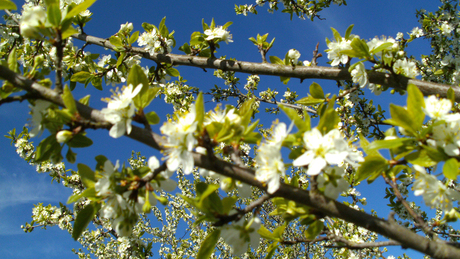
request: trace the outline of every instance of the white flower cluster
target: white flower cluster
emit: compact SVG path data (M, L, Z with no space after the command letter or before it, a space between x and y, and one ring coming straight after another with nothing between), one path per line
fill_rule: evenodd
M286 124L282 123L278 123L273 130L272 138L259 146L258 152L255 158L257 164L257 168L255 174L255 178L260 181L266 183L268 187L266 191L270 194L272 194L278 190L280 185L280 176L284 176L285 172L284 164L282 160L281 151L282 143L287 136L289 131L287 129Z
M55 206L48 205L44 207L42 203L38 203L32 210L32 216L34 223L44 226L48 226L57 225L63 230L68 230L72 229L71 223L73 220L73 218L69 211L65 210L62 208L58 208ZM28 228L23 227L25 231Z
M206 36L205 40L210 41L216 40L216 43L223 41L228 44L229 42L233 42L232 37L232 35L225 29L221 26L219 26L212 29L208 29L204 31L205 36Z
M357 36L351 35L349 39L342 38L339 42L334 41L332 42L328 42L327 44L328 48L326 51L328 54L328 59L332 61L330 66L336 66L340 64L346 65L350 58L346 55L341 53L341 51L348 50L352 50L351 43L351 42L354 37L359 37Z
M150 32L145 32L140 35L138 39L138 45L141 46L146 46L145 49L152 55L156 53L160 53L161 54L165 53L169 53L172 51L172 47L174 44L174 40L172 39L167 39L161 36L160 32L154 27Z
M418 74L418 71L415 62L411 61L410 61L405 58L405 59L397 59L393 66L393 71L397 74L401 74L407 77L411 78L415 78Z
M124 135L125 133L130 134L132 128L131 125L132 117L135 113L135 109L133 101L133 98L139 93L142 88L142 84L140 84L133 89L133 84L123 88L121 93L115 93L112 99L108 100L108 107L101 110L101 112L104 116L105 120L113 124L109 132L109 135L114 138L118 138Z
M121 70L117 69L115 65L116 61L112 59L110 54L108 55L103 55L99 60L97 64L99 73L105 73L105 77L107 81L107 83L111 83L113 86L119 83L125 83L127 79L127 73ZM133 65L139 65L141 62L141 56L137 55L127 57L123 62L126 66L128 72Z
M257 90L258 85L260 81L260 77L257 75L251 75L247 77L247 82L243 88L249 91L253 91Z
M46 11L40 6L27 7L28 7L24 9L20 23L20 31L22 36L29 38L40 38L40 35L37 28L40 27L44 27L44 25L46 21Z

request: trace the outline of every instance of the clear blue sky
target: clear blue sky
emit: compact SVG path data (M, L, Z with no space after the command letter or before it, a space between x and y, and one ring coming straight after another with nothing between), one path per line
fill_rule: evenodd
M173 1L139 1L99 0L90 9L94 14L92 20L85 29L86 34L106 38L116 33L122 23L132 22L135 30L143 31L140 23L145 22L157 25L163 17L167 17L166 24L170 30L175 30L177 45L172 53L183 54L176 48L189 40L192 32L201 30L201 21L203 17L208 24L214 16L217 25L222 25L228 21L234 22L229 28L233 36L234 42L228 45L222 43L217 56L222 55L244 61L260 62L260 56L253 44L247 38L269 33L269 39L276 37L275 45L268 55L275 55L281 57L292 47L302 52L301 60L311 59L315 45L320 42L320 52L326 50L325 37L332 38L330 27L334 27L343 34L350 24L355 24L353 32L366 39L383 35L395 37L397 32L408 32L418 25L415 16L415 10L422 8L432 11L437 11L438 1L428 0L347 1L349 6L331 7L319 15L327 20L304 21L294 18L290 22L289 15L278 12L274 14L267 13L265 6L259 9L259 15L236 16L234 12L234 4L251 4L254 0L224 1L189 1L185 0ZM4 258L76 258L70 250L79 246L69 234L55 227L45 231L38 229L26 235L19 226L31 220L32 205L40 202L56 205L61 201L65 203L70 191L56 183L50 184L51 178L46 174L37 174L34 169L17 156L8 139L0 137L1 154L0 159L0 246L0 254ZM95 155L103 154L113 161L119 159L123 161L129 157L132 150L139 151L148 157L156 152L130 140L125 138L115 140L109 137L106 131L89 133L95 144L83 152L78 152L77 163L85 163L93 167ZM4 105L0 108L0 135L4 135L13 128L20 130L28 117L27 102ZM210 69L207 73L195 68L179 68L182 76L189 80L188 84L205 90L223 82L214 78ZM378 190L374 184L371 190L360 190L368 199L367 212L381 201L371 201L372 197L383 198L385 189ZM279 78L263 78L259 89L272 88L283 94L287 87L279 82ZM417 57L422 53L429 54L429 42L420 40L409 49L409 53ZM301 85L299 80L294 79L286 86L296 91L302 96L306 95L311 81L306 80ZM110 95L106 90L102 95L88 86L92 96L91 105L96 108L101 108L106 105L99 99ZM384 95L379 97L384 108L388 108L388 99L403 104L406 98ZM336 91L335 82L316 80L326 90ZM74 94L77 99L87 94L82 87ZM95 53L106 52L98 47L89 47L85 49ZM328 59L324 57L318 61L324 66ZM242 86L247 75L240 75ZM19 8L24 1L14 0ZM396 257L402 250L392 250ZM143 61L142 65L151 65L150 61ZM388 213L384 212L378 215L386 218ZM75 45L81 46L82 42L74 41ZM172 110L165 110L162 115ZM39 139L32 140L39 144ZM214 108L208 105L207 109Z

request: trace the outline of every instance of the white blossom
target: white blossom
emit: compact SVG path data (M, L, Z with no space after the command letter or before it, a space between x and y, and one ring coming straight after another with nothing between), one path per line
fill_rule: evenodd
M228 44L229 42L233 42L232 37L232 35L225 29L221 26L210 29L208 29L204 31L205 36L206 36L205 40L210 41L216 39L219 41L223 41Z
M295 49L290 49L288 52L288 56L291 61L292 64L297 64L297 62L301 55L299 51Z
M37 27L42 26L43 26L46 21L46 12L42 7L38 6L35 6L30 8L24 9L24 10L21 21L20 22L20 31L22 36L29 38L39 38L40 36Z

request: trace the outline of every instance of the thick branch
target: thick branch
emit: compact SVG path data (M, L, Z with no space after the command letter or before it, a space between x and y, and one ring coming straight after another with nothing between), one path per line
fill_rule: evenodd
M400 242L403 247L413 249L431 256L435 258L460 258L460 250L441 241L433 241L419 235L391 221L378 218L364 212L356 210L334 200L330 200L320 193L315 192L311 192L285 184L281 184L279 190L272 195L274 197L282 197L316 209L324 214L328 216L339 218L380 234L390 239ZM266 191L267 186L254 178L255 172L249 168L242 168L227 162L196 153L193 153L194 165L226 176L231 177ZM39 94L44 99L64 107L61 96L54 91L38 84L22 76L15 73L4 66L0 66L0 77L6 79L15 86L30 92ZM160 135L138 127L133 125L131 132L128 137L156 149L164 149L162 144L164 140ZM107 130L110 126L105 120L101 112L81 104L77 102L77 108L81 116L106 125Z
M203 68L220 69L226 71L230 71L251 74L279 76L303 79L309 79L313 78L335 80L351 80L351 75L346 68L339 68L315 66L305 67L307 66L298 66L294 68L291 66L285 66L267 63L259 63L217 59L185 55L169 54L158 54L150 55L144 48L132 47L125 51L140 54L145 58L158 62L162 62L174 65L190 66ZM447 91L451 86L455 93L455 100L460 103L460 88L454 86L443 84L428 82L415 79L411 79L398 75L394 75L378 72L368 71L369 83L378 84L401 90L405 90L409 84L413 84L417 86L425 96L438 94L442 97L447 97ZM83 34L74 34L72 37L86 42L114 50L115 47L107 40L100 38Z

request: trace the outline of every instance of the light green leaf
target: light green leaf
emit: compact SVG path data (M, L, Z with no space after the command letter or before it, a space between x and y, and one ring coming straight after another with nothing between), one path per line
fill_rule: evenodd
M17 61L17 53L16 48L12 48L12 49L9 55L8 54L8 59L7 64L8 62L8 68L13 71L15 72L19 72L19 65Z
M65 84L64 90L62 96L63 101L66 107L72 115L78 112L77 111L77 110L75 101L71 92L68 86L66 85Z
M61 147L59 143L57 141L55 135L51 135L41 141L35 153L35 159L34 157L35 162L41 162L45 161L49 159L53 152L59 151L60 152Z
M317 99L325 99L324 93L320 85L315 82L313 82L310 86L310 88L309 88L311 96Z
M381 156L379 155L370 155L366 157L365 156L365 161L361 163L355 176L355 182L360 182L365 179L372 175L377 174L381 174L387 168L389 164L388 161Z
M409 138L395 138L397 139L381 140L377 140L369 144L370 145L366 149L372 151L370 150L386 149L390 149L397 148L404 145L408 145L412 143L413 143L413 139Z
M334 38L337 40L335 41L340 43L342 40L342 38L339 32L335 29L331 27L331 28Z
M459 169L459 165L458 161L454 158L450 158L452 159L447 160L444 165L443 168L443 173L445 177L452 180L456 180L458 175Z
M345 39L349 39L350 36L353 28L354 26L354 24L351 24L347 29L345 35L344 39L345 37Z
M272 258L276 251L279 246L278 242L272 244L268 247L267 252L267 254L265 258L265 259L269 259Z
M87 0L82 3L76 6L70 11L67 14L65 18L66 19L70 19L82 12L89 8L96 0Z
M416 129L420 128L422 126L425 116L425 115L422 109L426 106L425 105L424 97L422 93L415 85L411 84L409 84L407 90L408 94L407 103L407 110L413 119L414 123L413 128Z
M305 234L305 238L308 240L314 240L320 233L323 229L324 228L324 224L322 221L318 220L317 220L308 227L304 234Z
M216 229L210 233L203 241L199 250L196 258L201 258L205 259L210 258L216 246L218 240L220 236L220 229Z
M412 164L421 166L425 167L429 167L433 166L437 164L437 161L435 161L430 157L428 153L425 149L421 149L421 150L414 152L411 153L405 156L405 160Z
M139 37L139 31L137 31L133 33L132 34L129 39L128 42L131 45L137 41Z
M149 124L154 125L159 123L160 121L160 117L155 113L157 112L152 111L147 113L146 112L145 116Z
M196 120L198 124L199 128L203 124L205 112L204 104L204 100L202 92L200 92L196 100L195 104Z
M0 0L0 10L8 9L9 10L17 10L17 7L14 2L12 2L9 0Z
M89 72L83 71L81 71L72 75L71 80L73 82L85 83L87 79L91 77L93 75Z
M71 26L70 26L68 27L64 30L62 32L62 36L61 34L62 39L66 39L74 34L78 33L80 32Z
M323 99L318 99L311 96L307 96L307 97L302 98L295 103L300 104L310 106L325 102L325 100Z
M309 117L307 114L308 120L308 121L302 119L298 113L297 112L297 111L291 108L285 107L281 105L277 106L288 116L290 120L294 122L295 126L297 127L300 132L304 132L310 130L310 122Z
M57 2L56 4L52 4L47 6L47 16L49 22L56 27L60 25L61 19L61 11Z
M140 92L133 98L133 101L136 107L136 108L141 109L139 108L144 108L149 104L151 100L153 100L152 96L150 95L149 86L149 82L147 77L144 72L140 66L136 64L132 66L129 72L127 81L128 85L132 84L134 88L138 86L140 84L142 84L142 88Z
M166 69L166 73L171 76L173 77L177 77L181 75L180 74L179 72L176 68L170 67Z
M109 38L109 42L116 47L122 47L123 45L122 40L117 36L112 36Z
M269 58L270 62L274 64L285 65L283 60L282 60L279 58L275 56L269 56Z
M413 135L415 135L416 131L419 128L415 128L415 123L412 118L411 114L404 108L403 107L392 104L390 104L390 109L391 119L386 120L385 122L395 126L400 126Z

